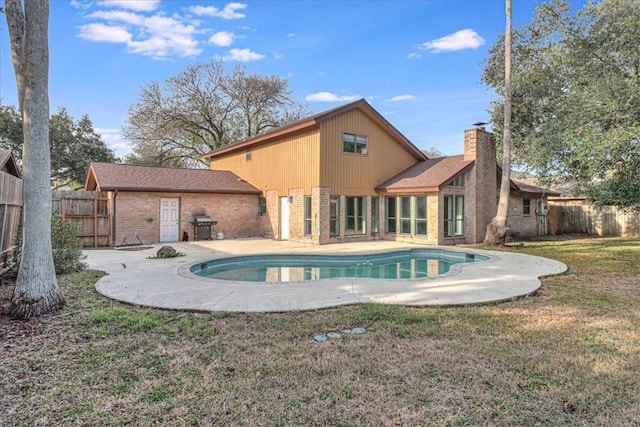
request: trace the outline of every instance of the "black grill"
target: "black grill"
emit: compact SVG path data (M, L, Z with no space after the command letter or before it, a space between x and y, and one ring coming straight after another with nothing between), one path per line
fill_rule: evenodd
M212 227L216 225L218 221L213 221L210 217L204 216L196 217L191 223L194 227L194 241L203 240L212 240Z

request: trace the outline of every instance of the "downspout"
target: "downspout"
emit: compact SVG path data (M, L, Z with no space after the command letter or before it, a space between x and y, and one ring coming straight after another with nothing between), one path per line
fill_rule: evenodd
M113 193L112 206L111 226L112 236L112 247L115 246L116 238L116 199L118 192L117 188Z

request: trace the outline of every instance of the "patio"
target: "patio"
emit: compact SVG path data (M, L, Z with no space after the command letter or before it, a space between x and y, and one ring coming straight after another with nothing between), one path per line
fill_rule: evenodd
M560 274L566 271L566 265L554 260L512 252L499 252L447 246L446 249L490 256L488 261L465 264L437 278L393 280L354 278L329 279L307 282L261 283L221 281L199 277L188 272L191 265L208 260L238 255L295 253L300 254L353 254L390 251L425 246L387 241L336 244L317 246L295 242L256 238L171 243L172 247L187 256L164 259L151 259L162 244L140 248L85 250L90 268L106 271L108 275L100 279L96 285L98 292L110 298L131 304L177 310L198 311L274 312L318 309L360 303L375 303L420 306L444 306L494 303L513 299L535 293L541 285L539 277Z

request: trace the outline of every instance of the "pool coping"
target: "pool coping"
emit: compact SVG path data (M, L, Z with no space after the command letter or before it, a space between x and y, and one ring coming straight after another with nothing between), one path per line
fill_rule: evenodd
M540 277L561 274L567 270L567 265L555 260L508 251L488 251L478 249L419 245L385 241L360 243L345 243L317 246L263 239L237 239L222 241L171 243L176 250L186 253L185 257L165 259L150 259L161 245L154 245L148 249L129 252L111 249L85 251L89 267L108 272L96 284L97 291L105 296L130 304L176 310L211 312L219 311L238 312L276 312L310 310L362 303L397 304L415 306L447 306L495 303L510 300L535 293L541 286ZM353 255L386 252L414 248L430 248L488 256L489 260L454 265L448 273L432 278L403 279L329 278L306 282L256 283L219 280L197 276L188 270L192 265L214 259L243 255L285 254L289 252L301 255L348 253Z

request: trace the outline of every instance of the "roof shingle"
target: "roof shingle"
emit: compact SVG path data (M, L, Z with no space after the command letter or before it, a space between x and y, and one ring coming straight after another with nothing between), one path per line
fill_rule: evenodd
M238 193L261 194L260 190L229 171L225 171L202 169L188 169L141 166L95 162L90 163L89 174L85 188L91 190L110 191L114 190L127 191L157 191L211 193Z
M414 189L422 189L430 191L437 191L438 187L446 182L474 162L473 160L464 160L464 155L459 155L430 159L419 162L379 185L376 189L381 190L394 191Z

